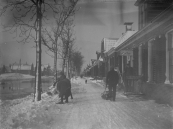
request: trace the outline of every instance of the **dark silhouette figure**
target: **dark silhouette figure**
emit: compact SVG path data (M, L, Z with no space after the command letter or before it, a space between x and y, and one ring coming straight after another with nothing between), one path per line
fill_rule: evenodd
M85 81L85 84L87 84L87 78Z
M66 103L68 103L68 98L70 95L72 100L73 98L71 91L71 83L69 79L68 80L64 74L62 74L61 77L62 81L61 79L57 84L57 89L59 92L59 97L61 98L61 102L60 100L59 104L63 104L63 97L65 96Z
M114 69L112 66L111 69L107 74L106 79L106 88L108 84L109 92L109 93L112 98L112 99L110 100L115 101L116 95L116 87L119 81L119 75L117 71L118 68Z

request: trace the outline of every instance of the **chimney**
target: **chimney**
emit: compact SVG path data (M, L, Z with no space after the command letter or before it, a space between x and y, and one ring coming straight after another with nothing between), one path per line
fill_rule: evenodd
M125 22L124 24L126 27L126 33L128 31L132 31L132 26L133 22Z

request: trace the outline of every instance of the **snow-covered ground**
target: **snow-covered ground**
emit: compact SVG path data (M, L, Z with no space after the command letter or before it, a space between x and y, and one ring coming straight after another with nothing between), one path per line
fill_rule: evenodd
M59 99L58 95L50 96L46 93L43 93L42 96L42 100L38 102L33 102L33 95L30 95L24 98L12 100L0 101L1 112L0 121L1 126L0 124L1 129L11 129L16 127L19 126L18 129L22 123L29 124L40 124L32 120L34 119L38 119L39 116L44 114L40 113L41 110L45 110L51 103L51 102L55 102ZM46 120L47 121L50 119Z
M97 80L91 77L84 77L84 79L88 79L86 80L93 82L91 83L95 83L99 85L100 86L105 88L105 86L106 86L104 81L102 80Z
M104 84L103 80L92 80L92 82L97 84L103 87L105 87L105 82Z
M137 98L133 97L129 98L125 96L124 97L121 93L117 93L116 102L112 102L108 100L103 100L100 96L104 89L102 86L98 86L97 82L90 80L85 85L85 79L78 78L71 80L72 84L72 93L74 98L73 100L69 99L69 103L60 105L58 104L59 98L57 95L49 96L46 93L42 94L42 100L38 102L32 102L33 96L29 96L25 98L11 101L4 101L0 103L1 108L0 125L1 129L151 129L172 129L173 117L173 112L172 107L165 105L156 104L153 100L145 100L141 98Z
M29 126L30 126L31 129L37 127L40 123L41 122L46 124L44 125L43 123L41 127L44 129L45 128L47 129L51 123L52 119L52 113L58 114L60 110L60 109L57 108L56 110L52 109L52 112L48 114L45 114L45 110L51 106L56 107L55 103L59 102L59 98L58 95L49 96L46 92L42 94L42 100L38 102L33 102L33 95L28 95L27 97L19 99L11 100L6 100L4 101L0 100L0 115L0 129L12 129L18 127L18 129L22 129L23 124ZM71 79L72 83L74 83L78 85L80 84L80 80L78 79ZM2 77L5 79L10 76L11 77L15 75L13 74L9 74ZM40 118L44 116L44 115L48 118L44 119ZM75 91L75 87L72 87L72 91L76 92ZM49 89L51 91L53 87L52 88L52 84ZM27 79L27 76L23 76L26 77ZM36 119L36 121L33 120Z

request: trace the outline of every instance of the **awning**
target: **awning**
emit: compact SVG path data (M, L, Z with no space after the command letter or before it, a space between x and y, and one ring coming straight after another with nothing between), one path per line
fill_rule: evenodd
M120 55L127 56L133 56L133 51L131 50L121 50L120 53Z

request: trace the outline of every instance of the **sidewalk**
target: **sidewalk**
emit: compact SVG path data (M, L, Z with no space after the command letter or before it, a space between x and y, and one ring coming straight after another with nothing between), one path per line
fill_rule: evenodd
M173 125L173 120L172 107L166 105L158 104L153 100L146 100L139 96L134 96L132 95L128 96L124 96L122 93L118 92L117 93L116 101L114 102L107 100L103 100L100 96L104 89L102 85L98 86L99 81L95 83L95 81L89 81L86 85L81 78L81 85L79 85L83 90L77 94L74 95L75 100L70 104L70 108L64 105L61 106L65 108L60 114L61 118L61 123L60 127L63 129L119 129L172 129ZM66 124L62 124L65 120Z
M171 85L157 84L158 85L152 84L142 84L142 86L141 86L144 91L144 93L142 93L141 92L141 96L143 94L143 97L147 98L145 99L150 99L154 100L158 103L162 104L166 104L167 106L167 104L173 107L173 87ZM91 80L92 82L97 84L103 87L105 87L105 82L104 84L103 80ZM136 93L132 93L130 93L132 92L126 93L126 96L132 95L136 95L134 94ZM120 91L117 89L119 92L123 92L122 90ZM138 95L140 95L140 94L135 94Z

